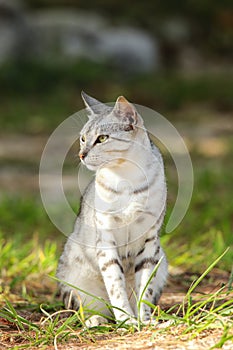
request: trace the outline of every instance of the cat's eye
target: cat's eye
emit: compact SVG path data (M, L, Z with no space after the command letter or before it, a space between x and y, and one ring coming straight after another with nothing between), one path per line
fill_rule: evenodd
M101 135L97 138L96 143L101 143L105 142L108 138L108 136L106 135Z
M86 139L84 135L83 134L80 138L80 140L83 144L86 140Z

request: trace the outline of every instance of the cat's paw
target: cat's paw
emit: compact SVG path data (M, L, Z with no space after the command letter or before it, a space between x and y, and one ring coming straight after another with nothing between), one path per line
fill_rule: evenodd
M152 318L148 320L142 320L141 323L143 326L150 326L155 327L161 329L166 328L171 326L174 322L175 321L171 320L160 322Z
M140 321L143 326L156 326L158 325L158 321L157 321L153 319L145 319L147 320L142 320Z
M119 320L117 320L117 322L120 326L120 328L124 327L124 325L136 327L138 326L138 322L136 318L132 317L130 317L125 319Z
M106 319L103 317L98 315L94 315L92 316L88 319L85 322L86 327L88 328L100 326L100 325L108 323L107 319Z

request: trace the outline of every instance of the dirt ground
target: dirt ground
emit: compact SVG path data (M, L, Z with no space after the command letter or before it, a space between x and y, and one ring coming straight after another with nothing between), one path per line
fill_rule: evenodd
M83 337L80 327L73 334L75 339L66 343L49 345L40 348L43 349L60 349L64 350L81 349L89 350L100 349L120 349L124 350L129 349L152 350L162 349L166 350L175 349L181 350L185 349L196 350L206 350L211 348L220 341L223 331L217 327L203 331L199 333L192 332L184 333L186 324L172 325L168 322L154 324L149 325L138 332L131 332L121 329L117 331L111 331L102 333L98 332L94 334L94 338L87 334ZM172 307L183 302L186 293L190 284L198 276L184 272L176 273L177 274L170 273L169 281L160 301L160 306L161 310L168 310ZM22 346L26 345L25 335L13 323L9 322L4 319L0 319L0 349L18 349ZM220 270L215 269L202 281L193 295L193 299L197 301L202 297L216 291L224 285L228 284L229 275ZM28 311L22 310L18 312L25 318L39 325L44 317L43 315L37 312L31 313ZM233 344L231 339L222 346L222 349L227 350L233 349ZM233 291L227 297L233 299ZM30 350L38 349L39 347L29 347ZM172 311L176 312L177 308Z

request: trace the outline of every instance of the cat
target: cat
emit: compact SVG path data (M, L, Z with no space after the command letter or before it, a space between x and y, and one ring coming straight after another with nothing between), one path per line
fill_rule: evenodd
M82 92L82 96L89 118L80 133L80 160L87 168L96 172L94 180L88 185L82 198L80 211L75 224L73 233L69 236L58 264L57 275L61 295L66 308L77 310L81 304L108 317L114 314L116 322L134 323L137 317L143 322L150 321L151 311L150 303L157 304L167 279L167 263L165 253L160 245L159 232L165 216L167 191L162 157L158 149L150 140L142 119L133 104L129 103L123 96L118 97L113 108L102 103ZM86 320L86 325L91 327L106 322L105 318L99 315L95 315ZM137 301L144 291L143 297L148 303L142 303L139 311ZM146 285L154 269L156 271L149 284ZM107 307L103 300L110 304L112 308Z

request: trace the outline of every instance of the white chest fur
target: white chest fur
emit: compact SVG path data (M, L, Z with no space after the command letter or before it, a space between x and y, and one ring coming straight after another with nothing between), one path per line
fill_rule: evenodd
M156 158L152 155L154 161L147 169L141 165L140 167L132 162L125 162L121 164L121 167L115 168L106 167L99 170L96 175L95 190L95 206L97 222L97 228L101 230L111 230L111 233L115 236L118 246L123 246L141 239L145 233L153 226L160 216L166 204L166 188L163 171L161 171L161 165L157 162ZM159 167L159 171L155 170Z

